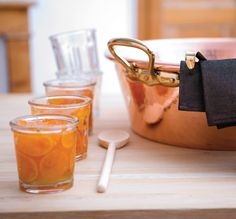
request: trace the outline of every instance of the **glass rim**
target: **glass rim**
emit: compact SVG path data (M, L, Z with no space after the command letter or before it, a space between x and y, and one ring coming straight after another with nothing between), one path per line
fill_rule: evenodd
M90 97L75 95L51 95L47 96L41 96L33 98L28 101L28 104L31 106L41 107L53 109L66 109L70 108L81 107L86 106L90 104L92 100ZM59 98L73 99L82 100L83 102L74 103L66 104L56 104L44 103L36 102L38 101L46 99L59 99Z
M17 117L11 120L9 123L10 126L13 131L15 130L20 131L29 131L32 133L37 133L35 132L42 133L43 131L50 132L61 131L61 130L66 128L66 129L70 128L71 129L77 128L79 121L79 119L73 116L68 115L56 114L39 114L35 115L26 115ZM58 125L47 124L46 126L28 125L21 125L16 122L20 121L24 121L43 120L43 119L56 120L64 121L68 121L68 124Z
M56 40L62 38L64 38L72 36L77 34L86 33L96 33L96 29L94 28L82 28L84 29L79 29L67 31L62 32L54 34L49 36L49 38L51 41Z
M101 75L104 73L98 68L96 68L92 70L82 71L78 68L69 68L71 69L66 68L64 69L60 69L55 72L57 76L61 77L62 76L69 76L73 78L70 80L77 80L81 78L79 77L86 77L81 79L93 82L90 83L96 83L96 79L94 77L93 81L92 79L87 79L85 78L91 76L95 77L99 75Z
M82 84L80 84L79 85L79 80L73 79L56 79L52 80L49 80L44 82L43 85L45 87L50 87L64 89L80 89L90 87L95 87L96 83L95 81L90 82ZM70 81L72 84L70 85L69 86ZM78 83L74 83L74 85L73 82L78 82Z

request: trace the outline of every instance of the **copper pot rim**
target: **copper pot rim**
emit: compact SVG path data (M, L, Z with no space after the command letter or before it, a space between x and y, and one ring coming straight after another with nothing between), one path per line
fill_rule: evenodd
M155 56L155 62L154 67L155 69L167 71L179 73L179 69L180 61L184 59L184 53L189 50L199 51L203 52L212 50L215 51L223 51L232 50L236 51L236 43L236 38L232 38L178 38L158 39L148 40L142 41L150 50L154 52ZM142 68L147 66L148 60L143 60L140 58L129 57L129 53L125 53L123 56L127 61L131 63L135 63L138 67ZM104 56L110 60L115 61L114 57L111 54L107 49ZM178 50L182 51L182 56L177 55L177 59L175 53ZM208 59L220 59L219 57L215 57L210 55L207 56ZM235 52L233 57L225 57L228 58L236 58L236 52ZM168 51L170 55L167 55L166 51Z

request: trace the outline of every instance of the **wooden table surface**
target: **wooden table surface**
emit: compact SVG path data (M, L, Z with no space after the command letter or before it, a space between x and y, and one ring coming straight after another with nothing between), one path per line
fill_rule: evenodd
M182 218L215 218L236 218L236 152L209 151L185 149L161 144L146 140L134 134L130 129L127 113L121 96L103 97L101 115L95 119L94 135L89 140L89 146L88 159L76 163L75 178L75 183L72 189L57 194L41 195L28 194L18 190L18 181L13 140L8 123L14 117L29 113L27 102L29 95L0 95L0 219L17 218L55 218L59 219L66 218L138 218ZM98 147L96 137L98 133L105 129L122 129L127 131L132 135L128 146L117 152L107 192L103 194L96 193L96 185L105 155L105 149Z

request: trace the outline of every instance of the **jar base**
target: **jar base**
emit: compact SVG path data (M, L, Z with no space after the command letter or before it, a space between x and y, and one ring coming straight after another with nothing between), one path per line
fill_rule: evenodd
M22 182L19 182L20 190L28 193L35 194L45 194L61 192L70 188L73 186L73 178L71 178L71 179L60 182L54 184L44 185L38 185L26 184Z
M83 160L87 158L87 153L84 153L76 156L76 161L78 161Z

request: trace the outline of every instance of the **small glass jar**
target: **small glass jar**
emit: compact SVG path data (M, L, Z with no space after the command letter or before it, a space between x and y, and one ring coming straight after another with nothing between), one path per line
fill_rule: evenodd
M73 96L44 96L38 97L33 99L28 102L31 107L32 114L59 114L68 115L76 117L79 121L77 133L76 161L77 160L85 159L87 157L88 141L89 116L90 114L91 99L87 97Z
M20 190L31 193L49 193L61 191L68 189L73 186L73 181L76 149L77 133L78 119L69 116L59 115L28 115L13 119L10 123L10 125L14 135L14 139L19 179Z
M57 80L52 80L44 82L43 84L45 88L46 94L46 95L51 96L64 95L83 96L91 98L91 106L89 118L89 135L92 135L93 127L93 112L94 103L95 87L96 83L93 81L84 80L80 79L55 79Z

